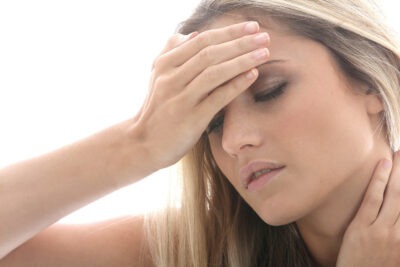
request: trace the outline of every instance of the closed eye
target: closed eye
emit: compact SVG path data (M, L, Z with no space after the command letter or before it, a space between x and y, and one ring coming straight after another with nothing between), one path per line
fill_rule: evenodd
M287 82L283 82L277 86L272 89L269 89L265 91L271 93L267 93L263 92L254 96L254 101L257 102L263 102L276 99L278 97L283 94L287 85ZM220 116L211 121L207 129L207 134L210 134L215 130L219 131L220 130L224 120L224 116Z
M262 93L255 95L254 100L255 98L255 102L267 101L273 99L277 98L280 95L284 93L284 90L287 84L287 82L283 82L285 83L280 84L272 89L270 90L266 90L271 93Z

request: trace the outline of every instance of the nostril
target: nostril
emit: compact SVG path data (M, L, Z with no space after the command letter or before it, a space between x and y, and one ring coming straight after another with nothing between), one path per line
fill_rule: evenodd
M246 144L244 145L240 148L241 150L245 148L244 147L248 146L253 147L253 145L251 144Z

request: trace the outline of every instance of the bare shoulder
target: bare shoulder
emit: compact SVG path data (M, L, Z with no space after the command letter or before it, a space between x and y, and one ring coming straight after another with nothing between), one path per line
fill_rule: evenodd
M134 216L124 216L93 223L83 224L55 224L41 232L17 248L0 261L0 267L37 266L55 266L59 267L68 266L96 266L100 267L104 266L139 266L139 258L143 244L144 256L148 259L150 259L149 254L144 242L144 233L143 229L144 215L136 215ZM150 260L146 261L150 264Z

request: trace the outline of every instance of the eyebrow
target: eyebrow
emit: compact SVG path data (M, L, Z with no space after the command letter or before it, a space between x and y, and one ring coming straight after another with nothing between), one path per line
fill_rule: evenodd
M281 63L289 61L287 60L282 60L278 59L280 60L271 60L264 63L258 66L259 67L266 66L264 65L269 65L275 63Z

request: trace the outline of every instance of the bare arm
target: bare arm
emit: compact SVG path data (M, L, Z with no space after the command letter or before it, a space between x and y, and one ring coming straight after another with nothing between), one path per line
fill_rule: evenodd
M70 213L122 187L133 183L154 172L145 166L150 166L145 155L145 150L134 137L134 129L131 121L127 120L77 142L61 148L47 154L10 165L0 170L0 259L4 257L14 249L23 243Z
M254 36L260 29L257 23L243 22L221 28L193 34L183 39L177 34L170 38L161 54L154 61L148 96L141 110L135 118L106 129L99 133L48 154L9 166L0 171L0 259L14 249L61 218L79 208L122 187L130 184L159 169L171 166L177 162L196 144L217 112L246 90L257 78L258 72L256 67L266 62L269 57L267 35L263 33L265 43L254 42ZM256 50L262 57L254 55ZM134 119L136 126L132 125Z
M149 251L146 242L144 242L143 221L144 217L140 215L125 216L87 224L55 224L46 229L12 251L4 258L0 260L0 267L31 267L35 266L46 267L85 267L89 266L104 267L130 267L139 266L139 258L142 256L144 260L145 266L153 266Z

